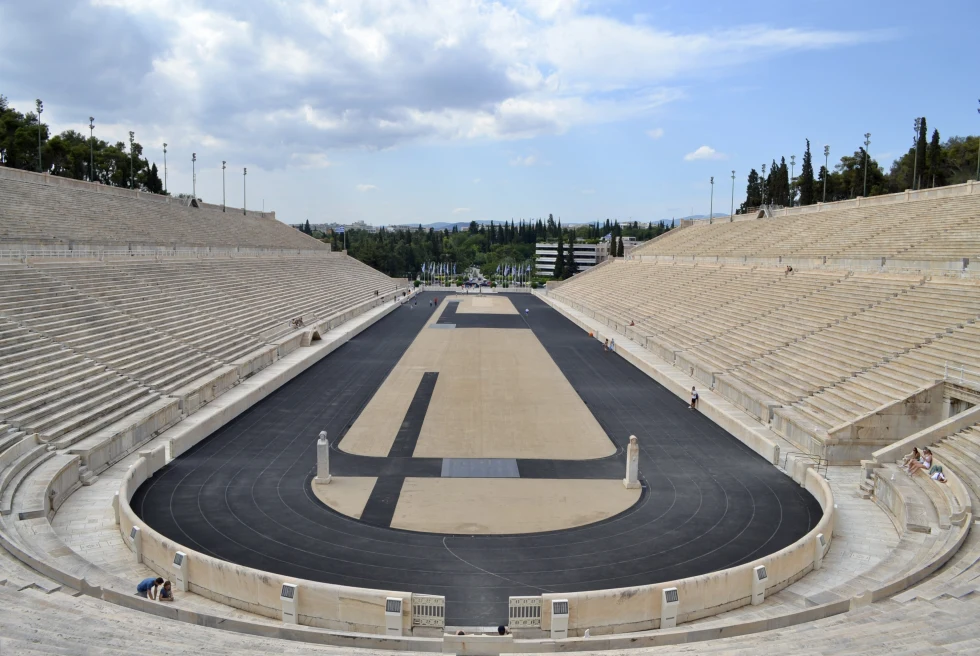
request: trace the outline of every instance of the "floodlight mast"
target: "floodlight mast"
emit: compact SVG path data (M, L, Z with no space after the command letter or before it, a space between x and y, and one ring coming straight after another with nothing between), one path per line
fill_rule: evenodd
M41 116L43 112L43 103L40 99L36 99L36 107L38 122L38 172L43 174L42 155L42 125Z
M864 178L863 197L867 197L867 177L868 155L868 149L870 145L870 141L871 133L869 132L864 135L865 136L864 169Z
M89 181L92 182L94 181L94 117L90 117L90 158Z

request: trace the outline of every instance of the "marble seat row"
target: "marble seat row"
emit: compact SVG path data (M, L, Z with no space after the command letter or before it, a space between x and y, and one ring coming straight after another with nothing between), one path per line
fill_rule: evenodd
M796 434L799 429L825 442L827 432L910 395L942 378L946 367L980 369L980 283L972 279L904 274L862 273L830 269L786 271L745 264L694 263L632 260L618 261L568 281L552 292L556 299L588 309L636 339L669 362L680 367L765 422L771 421L773 409L794 425L776 423L773 428L807 449L812 442Z
M138 198L121 194L83 183L66 186L51 184L42 175L23 180L0 174L0 241L31 243L76 243L105 245L133 243L143 244L217 247L328 250L326 245L273 218L251 213L245 216L240 210L223 212L211 207L188 207L176 202L167 202L164 196Z
M145 424L152 416L157 430L174 419L172 405L177 398L184 415L272 361L297 329L291 321L302 316L305 324L333 316L395 290L394 281L344 255L326 254L322 256L180 259L131 258L119 261L42 262L0 265L0 446L29 434L60 447L81 450Z
M693 226L674 231L634 251L633 256L664 255L677 257L820 258L858 259L893 258L903 260L951 260L980 256L980 193L953 197L935 198L883 205L848 206L840 208L833 204L822 207L820 212L792 214L759 219L748 218L730 222L724 220L710 224L700 221Z

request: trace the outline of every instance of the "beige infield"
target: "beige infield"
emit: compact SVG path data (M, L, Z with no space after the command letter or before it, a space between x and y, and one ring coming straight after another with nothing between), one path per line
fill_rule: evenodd
M619 480L483 479L451 478L409 478L405 481L391 524L392 528L441 533L466 534L511 534L558 530L589 524L608 518L626 510L639 500L641 489L627 490Z
M386 458L424 373L439 373L412 457L584 460L612 456L617 450L531 329L453 328L432 327L445 308L445 300L460 300L457 313L480 314L519 314L508 297L467 295L444 299L425 328L420 332L338 446L348 453ZM390 525L395 528L439 533L496 534L536 532L575 527L605 519L626 510L639 499L640 490L626 490L620 481L501 478L406 478ZM350 517L360 517L376 479L335 477L329 485L314 485L314 492L326 505Z
M440 373L423 425L414 456L452 458L527 458L575 460L601 458L615 453L615 447L531 330L478 328L468 329L435 329L427 327L422 330L343 439L339 448L354 454L383 457L388 454L424 372ZM492 302L497 314L517 312L506 297L461 297L474 313L474 303ZM442 302L429 325L435 322L446 306Z

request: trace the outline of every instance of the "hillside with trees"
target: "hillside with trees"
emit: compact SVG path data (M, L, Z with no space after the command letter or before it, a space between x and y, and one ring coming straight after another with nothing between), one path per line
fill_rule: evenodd
M111 144L101 139L88 137L72 129L51 137L47 124L39 123L38 113L30 112L24 114L11 107L6 97L0 94L0 166L45 173L61 177L98 182L105 185L137 189L159 194L164 194L164 183L155 163L150 163L143 155L143 146L134 139L129 147L122 141ZM40 162L38 155L40 130Z
M824 152L811 152L811 143L807 140L798 176L791 180L792 168L787 166L785 156L763 167L764 177L754 167L747 176L746 197L737 212L743 213L764 204L787 206L846 200L862 196L871 196L964 183L976 178L980 151L980 136L951 137L943 141L937 128L929 135L927 118L921 116L916 123L916 137L906 153L894 160L887 172L861 144L853 153L843 156L828 169L825 160L814 175L813 157L821 158Z
M422 264L428 262L455 262L459 272L476 265L484 275L489 276L503 263L533 261L536 242L557 242L564 245L576 242L596 243L609 234L621 256L623 247L622 236L635 237L639 240L652 239L671 228L664 222L642 224L635 222L624 224L608 220L572 228L563 226L550 214L547 219L525 220L483 224L472 221L466 229L457 228L438 230L420 227L413 229L346 230L347 254L391 276L415 278L421 271ZM344 235L336 233L325 235L312 231L312 235L332 244L333 250L340 251L344 246ZM571 276L575 268L574 261L569 268L564 261L556 278ZM570 249L563 248L563 254L569 259ZM306 224L298 227L305 232L310 227Z

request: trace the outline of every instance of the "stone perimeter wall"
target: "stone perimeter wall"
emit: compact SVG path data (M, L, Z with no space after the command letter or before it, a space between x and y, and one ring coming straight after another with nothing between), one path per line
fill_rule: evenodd
M829 548L835 520L833 494L827 481L812 469L806 469L804 486L819 502L823 510L823 518L806 536L778 552L739 566L703 575L651 585L607 590L543 595L545 602L542 606L542 628L549 632L551 627L551 599L569 599L569 636L581 636L587 628L592 635L633 632L660 628L662 589L674 587L678 589L680 604L677 617L678 624L722 613L751 603L753 569L763 564L767 570L766 595L774 594L801 578L813 569L815 561L820 560ZM823 534L826 543L823 553L819 553L818 534Z
M411 593L348 587L286 577L233 564L199 553L164 537L135 515L129 502L136 489L166 463L164 444L144 453L128 471L119 490L119 528L125 542L133 548L128 537L133 526L141 528L143 563L160 575L174 580L173 555L180 550L188 557L190 591L225 604L268 617L282 619L279 592L283 582L298 585L298 612L300 624L335 630L385 634L384 611L386 597L403 598L402 634L412 635ZM823 518L806 536L778 552L743 565L695 577L644 586L587 592L542 595L542 632L546 635L551 629L550 599L569 599L569 636L582 636L587 628L594 636L656 629L660 627L661 590L671 587L679 588L678 624L714 615L751 603L753 569L761 564L767 567L766 595L774 594L808 574L830 546L835 518L833 496L827 481L812 469L807 469L804 486L817 499L823 509ZM826 544L822 554L818 535L823 534Z
M342 631L385 634L385 597L397 597L403 600L402 630L405 635L411 634L411 594L406 592L370 590L322 583L281 576L237 565L205 555L165 538L136 516L128 503L140 485L151 477L166 461L164 444L151 451L143 452L124 478L119 491L119 528L127 544L132 544L128 537L133 526L140 527L143 563L161 576L172 580L177 577L173 564L175 552L180 551L187 555L189 589L195 593L239 609L277 619L282 619L280 592L283 583L297 584L297 613L300 624Z

